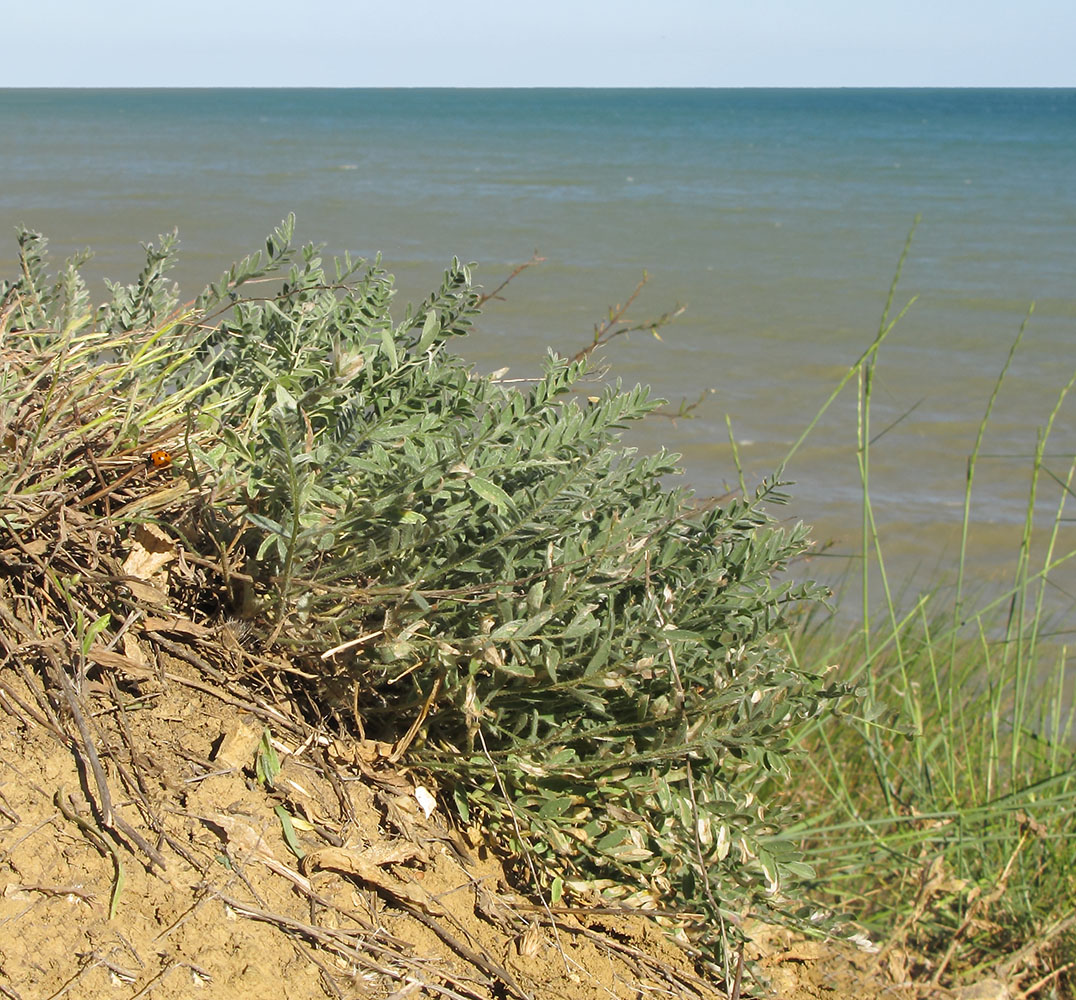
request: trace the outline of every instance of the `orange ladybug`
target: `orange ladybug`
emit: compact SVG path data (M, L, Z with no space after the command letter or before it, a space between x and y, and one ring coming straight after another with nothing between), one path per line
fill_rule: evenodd
M161 469L166 468L172 464L172 457L170 453L163 449L154 449L148 457L147 462L155 468Z

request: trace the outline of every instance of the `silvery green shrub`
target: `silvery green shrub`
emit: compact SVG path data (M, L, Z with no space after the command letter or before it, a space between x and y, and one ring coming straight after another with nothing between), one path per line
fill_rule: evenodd
M293 251L289 218L258 253L238 263L163 326L176 297L162 286L175 239L163 240L135 286L110 285L114 300L95 315L103 325L158 324L184 361L167 369L167 384L198 387L187 408L186 473L200 488L198 513L205 551L223 553L244 582L233 589L261 643L286 651L345 721L354 694L364 732L390 742L412 730L406 761L426 772L465 823L487 828L550 888L708 914L704 935L717 936L722 916L780 896L783 879L807 873L766 805L764 789L792 774L789 729L846 692L792 664L781 641L790 609L821 596L816 587L788 582L785 568L808 544L804 526L779 527L766 508L784 500L779 479L764 481L752 495L707 504L665 484L678 467L674 455L639 456L618 435L657 406L645 387L594 386L586 362L547 356L542 376L520 388L477 374L450 349L475 319L480 301L469 268L454 260L438 290L394 321L392 278L379 266L343 259L329 271L313 246ZM38 260L4 291L30 300L25 273L41 286L41 319L85 292L70 273L48 286Z

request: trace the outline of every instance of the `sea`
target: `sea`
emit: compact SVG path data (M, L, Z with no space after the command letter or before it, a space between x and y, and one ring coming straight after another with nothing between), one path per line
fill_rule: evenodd
M381 261L396 277L400 310L435 287L453 256L474 264L475 279L491 292L520 265L538 257L488 303L474 333L457 347L478 369L526 379L538 372L548 349L571 355L592 341L596 325L628 308L614 329L641 327L612 339L602 354L614 378L647 384L669 404L624 439L645 452L664 446L682 455L679 480L703 498L749 489L779 470L790 500L774 516L811 523L817 548L795 572L835 581L859 579L864 533L863 475L869 476L870 516L892 591L904 600L952 581L960 555L969 455L977 453L965 558L975 587L1002 595L1019 564L1021 540L1030 537L1034 559L1076 549L1072 468L1076 444L1076 399L1066 395L1076 364L1076 89L338 89L0 90L0 276L15 273L17 224L44 232L58 261L87 246L96 252L85 272L102 298L105 278L133 282L144 255L140 245L178 227L182 255L173 275L190 298L294 211L299 240ZM867 380L844 376L892 321ZM1058 572L1049 599L1071 605L1076 575ZM980 425L1022 327L980 444ZM652 321L684 309L654 333Z

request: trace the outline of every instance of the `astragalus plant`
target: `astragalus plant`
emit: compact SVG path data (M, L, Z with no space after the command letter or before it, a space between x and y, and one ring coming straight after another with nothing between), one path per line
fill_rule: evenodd
M155 252L136 286L112 286L114 301L72 332L84 378L93 381L93 365L128 366L119 382L127 440L147 440L131 422L168 406L177 510L150 505L147 514L215 572L221 606L203 600L197 614L243 615L252 625L244 641L285 656L327 715L398 751L470 825L485 829L553 894L594 894L710 916L701 935L717 936L724 915L780 895L786 877L804 873L759 789L790 774L789 727L824 710L843 691L791 662L781 638L788 608L819 596L813 586L788 584L782 570L807 544L804 527L779 528L765 509L783 499L778 478L726 503L704 504L664 483L676 469L675 455L639 456L619 442L619 430L655 407L647 388L598 387L587 380L588 363L547 356L543 375L521 389L478 374L449 349L478 313L470 269L453 261L439 290L392 319L393 278L377 265L337 260L330 274L313 246L292 251L289 219L259 253L239 263L188 306L175 310L163 283L172 243ZM36 256L5 289L5 341L32 351L66 302Z

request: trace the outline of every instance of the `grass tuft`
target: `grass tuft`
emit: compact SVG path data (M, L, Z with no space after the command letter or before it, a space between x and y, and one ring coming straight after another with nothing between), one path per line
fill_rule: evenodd
M971 516L977 463L993 409L1031 316L1030 310L1005 360L966 460L961 541L949 583L901 602L890 587L870 496L871 390L880 341L893 329L886 307L879 336L858 371L858 464L862 489L860 621L812 612L787 639L789 653L803 670L829 667L862 696L854 707L806 721L795 734L810 776L786 797L802 819L781 834L797 843L818 873L813 897L864 924L881 946L876 960L945 986L987 972L1027 991L1054 990L1076 956L1076 738L1069 648L1060 641L1064 624L1050 602L1059 571L1076 555L1066 524L1076 462L1058 470L1047 466L1047 445L1076 376L1061 386L1039 432L1032 452L1025 520L1009 584L997 592L977 592L967 560L975 536ZM1056 487L1057 502L1044 519L1044 487ZM880 580L881 600L871 588Z

